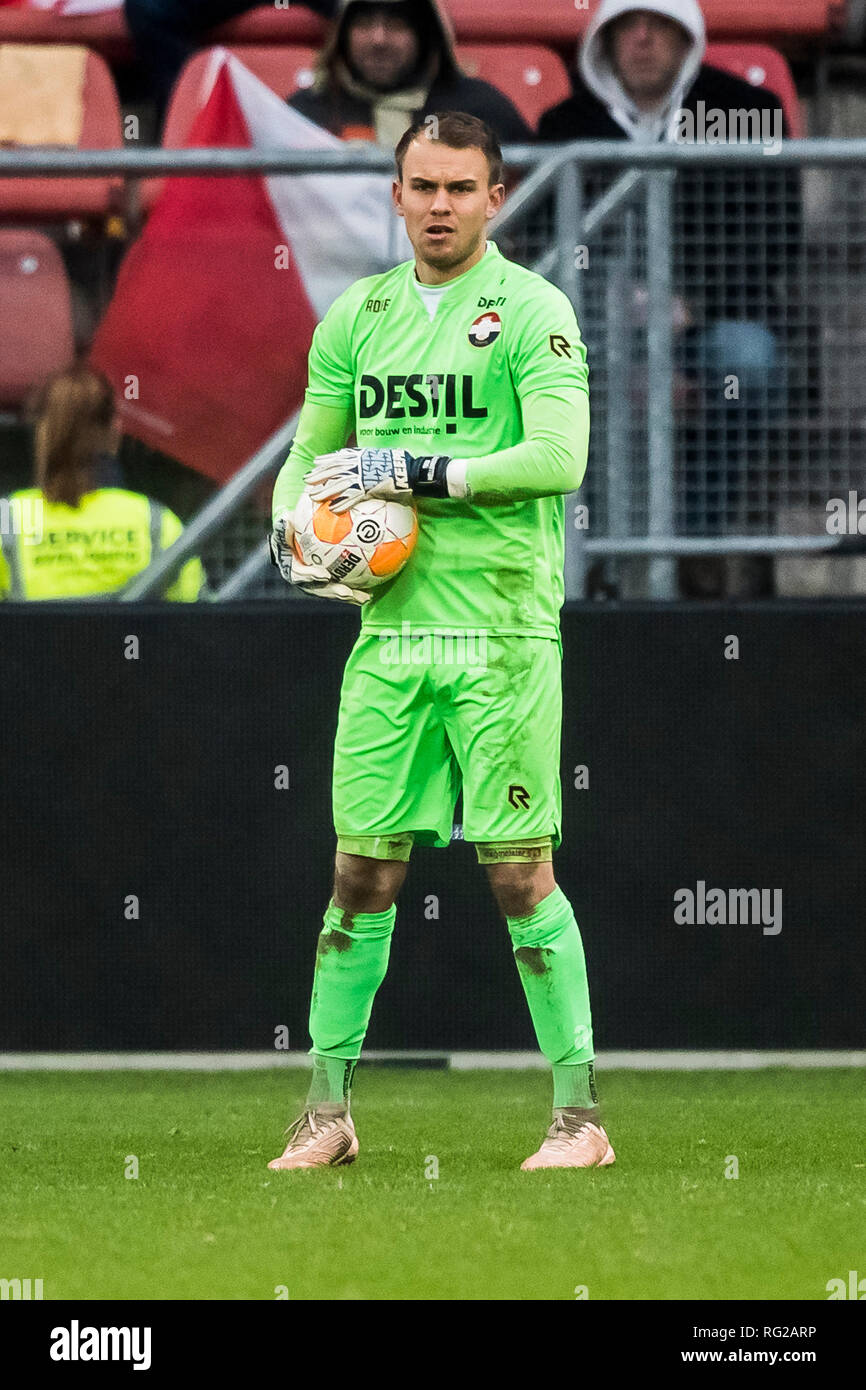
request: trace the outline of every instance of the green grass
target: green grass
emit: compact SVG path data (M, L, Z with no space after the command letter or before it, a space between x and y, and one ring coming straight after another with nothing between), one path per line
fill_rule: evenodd
M866 1276L866 1087L856 1070L600 1074L605 1121L618 1156L616 1166L603 1170L521 1173L519 1163L538 1146L549 1118L550 1084L546 1073L390 1071L369 1068L357 1075L352 1109L362 1149L355 1165L339 1170L269 1173L265 1163L280 1152L282 1128L298 1113L305 1089L304 1073L13 1073L0 1076L3 1122L0 1144L0 1277L43 1278L45 1299L274 1299L276 1286L286 1285L290 1299L574 1299L576 1286L586 1285L590 1299L826 1299L826 1281L855 1269ZM739 1179L724 1178L728 1154L739 1159ZM128 1154L138 1158L139 1178L123 1177ZM438 1159L438 1180L424 1177L430 1154Z

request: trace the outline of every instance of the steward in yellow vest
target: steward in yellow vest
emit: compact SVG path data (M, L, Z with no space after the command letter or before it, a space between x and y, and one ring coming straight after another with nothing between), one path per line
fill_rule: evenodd
M36 395L34 443L37 485L0 500L0 598L15 601L94 598L117 593L181 535L183 524L171 510L149 497L111 484L118 480L115 456L121 436L111 384L103 374L80 362L49 377ZM173 601L196 601L204 585L204 573L198 557L188 560L163 595Z
M120 589L177 539L184 527L176 515L160 503L141 494L110 486L82 494L77 507L47 500L39 488L18 491L0 503L0 597L13 601L84 598L110 594ZM189 559L164 595L168 600L196 601L205 579L199 559Z

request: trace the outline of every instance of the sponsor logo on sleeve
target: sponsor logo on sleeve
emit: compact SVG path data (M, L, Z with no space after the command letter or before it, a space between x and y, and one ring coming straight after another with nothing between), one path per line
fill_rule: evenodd
M562 334L553 334L549 335L549 348L555 355L559 356L572 357L571 345L568 339Z

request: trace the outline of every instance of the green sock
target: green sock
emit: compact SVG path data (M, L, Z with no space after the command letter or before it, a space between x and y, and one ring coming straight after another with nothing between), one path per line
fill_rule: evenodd
M354 1059L321 1056L313 1053L313 1072L306 1103L306 1109L331 1109L348 1110L350 1101L350 1091L356 1063Z
M355 1064L360 1056L376 992L386 974L396 914L395 905L383 913L353 914L336 907L331 900L324 916L324 927L319 937L309 1020L314 1068L308 1104L348 1106L350 1087Z
M506 918L518 969L540 1049L552 1065L554 1085L554 1107L593 1108L597 1102L592 1065L594 1054L588 984L583 946L572 907L558 886L525 918Z
M594 1079L594 1062L587 1062L571 1065L553 1065L554 1098L553 1102L554 1108L570 1108L591 1109L597 1105L598 1100Z

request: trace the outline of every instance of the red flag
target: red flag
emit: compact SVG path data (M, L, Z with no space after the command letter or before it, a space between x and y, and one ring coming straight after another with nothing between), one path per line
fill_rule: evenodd
M294 257L261 176L168 178L148 222L123 262L112 301L92 345L91 361L113 381L124 431L220 482L226 481L301 404L306 383L306 360L316 319ZM187 145L249 147L253 143L226 64L221 66L208 101L193 123Z

